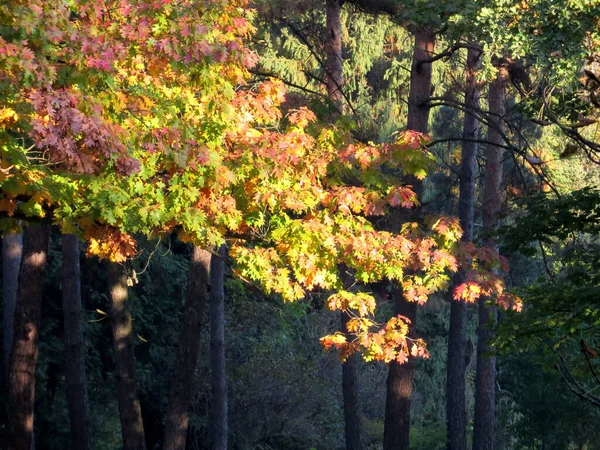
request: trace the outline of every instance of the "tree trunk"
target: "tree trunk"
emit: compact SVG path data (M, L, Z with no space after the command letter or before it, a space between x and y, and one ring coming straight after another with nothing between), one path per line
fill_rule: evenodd
M88 450L92 448L91 441L87 381L85 369L84 346L82 326L82 318L80 268L80 251L78 238L73 235L62 235L62 280L63 302L64 334L65 346L64 350L67 397L71 430L71 437L72 449Z
M326 0L326 17L327 35L325 44L326 50L326 80L328 96L334 108L332 115L335 120L339 114L343 114L343 94L342 90L343 82L342 30L341 23L341 0Z
M384 450L409 450L410 416L414 362L413 358L409 357L408 361L402 364L391 362L388 375L384 430ZM412 323L409 328L409 335L414 336L415 332L415 323L417 303L405 301L403 293L397 289L394 293L394 314L411 318Z
M479 298L479 318L477 358L473 450L493 450L495 446L495 395L496 357L490 353L492 349L490 343L494 336L492 327L496 320L496 307L488 304L486 298ZM498 224L498 217L501 205L502 186L502 162L504 150L499 146L502 142L501 132L504 128L504 121L505 89L507 77L505 69L501 68L498 77L489 85L489 117L488 140L483 199L483 231L485 236L492 236ZM493 237L488 237L484 242L485 246L498 249L497 240Z
M412 360L409 356L409 361L401 365L391 361L388 374L384 432L384 450L409 450L410 410L412 392L413 366ZM427 27L420 27L415 32L415 44L411 74L407 128L427 134L430 108L426 103L430 96L432 67L430 63L420 63L433 56L435 41L435 31ZM394 293L395 314L402 314L411 320L411 326L410 333L414 335L416 324L416 304L407 302L400 290ZM413 177L407 177L406 182L411 185L418 197L422 197L422 182ZM420 214L420 208L415 208L411 215L418 218Z
M33 424L35 393L35 377L38 352L38 340L41 317L41 306L47 262L49 231L47 227L40 227L32 226L25 229L23 235L23 251L19 274L16 308L14 314L13 347L10 358L9 371L8 408L9 413L8 446L11 450L30 450L33 439Z
M431 86L432 64L421 62L430 58L434 55L435 39L435 31L429 27L425 26L416 29L414 34L415 38L414 51L411 72L410 85L408 118L407 129L427 133L429 118L429 112L430 108L427 103L431 95Z
M210 311L211 337L210 341L211 355L211 373L212 395L211 419L212 433L212 450L227 450L228 434L228 401L225 345L224 318L224 286L225 264L223 259L214 256L211 261L210 272L211 287L210 292ZM219 252L222 257L226 257L227 249L224 245Z
M187 291L181 330L179 336L175 372L172 379L169 392L169 404L166 416L163 450L185 450L189 421L189 410L190 400L200 344L200 333L204 318L204 314L207 297L207 290L211 257L209 252L198 247L194 248L189 270Z
M342 381L343 401L345 425L345 430L346 450L363 450L362 433L362 427L358 395L358 382L357 371L360 358L359 354L352 354L342 365ZM347 334L346 324L350 320L350 316L346 313L342 312L341 317L341 331Z
M447 406L446 410L448 439L448 450L466 450L466 427L467 419L465 398L466 342L466 331L467 307L464 301L451 300L451 307L448 343L447 378ZM464 140L462 146L460 173L460 186L458 212L460 223L463 230L462 240L470 243L473 239L477 143ZM479 62L480 52L474 49L469 49L467 57L467 71L465 97L466 110L479 108L480 91L476 77ZM465 113L463 127L463 138L473 140L478 137L479 123L474 114ZM464 275L460 272L455 279L457 284L462 282Z
M10 355L12 349L13 335L13 324L17 298L18 280L23 245L22 234L8 234L2 240L2 256L3 278L3 339L3 375L4 379L8 384Z
M132 319L127 303L128 294L127 285L127 277L122 266L116 263L108 262L108 280L111 304L110 315L112 323L113 343L116 371L117 392L124 450L145 450L146 445L141 411L134 374L134 349Z

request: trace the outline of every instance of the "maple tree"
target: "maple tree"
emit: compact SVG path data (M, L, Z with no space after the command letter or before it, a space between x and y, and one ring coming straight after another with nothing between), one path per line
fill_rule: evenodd
M34 1L1 10L0 63L2 82L0 208L9 217L51 221L89 241L88 253L120 262L135 254L134 233L155 236L178 231L181 238L209 248L229 240L237 274L291 300L301 299L311 289L337 290L341 287L337 264L348 266L362 284L388 279L399 283L409 301L424 303L430 294L446 287L450 273L462 263L474 263L472 275L454 296L472 302L481 295L503 294L502 279L492 276L484 263L499 264L489 253L459 245L460 227L455 219L443 218L431 222L428 230L408 222L398 234L376 230L366 217L383 214L391 207L415 207L416 194L380 168L397 167L421 179L432 157L424 147L426 136L415 132L400 133L393 144L373 145L353 141L348 130L316 124L314 114L303 107L283 118L279 108L285 96L282 84L275 81L242 87L255 57L243 43L251 30L244 1L217 1L200 5L193 1L173 2L120 1L98 4L85 1L61 3ZM337 335L324 337L323 344L342 349L342 358L362 347L366 358L403 362L408 355L426 355L424 342L407 337L407 321L400 316L381 326L370 319L376 305L368 293L335 293L328 305L349 312L353 317L349 324L357 339L346 343Z

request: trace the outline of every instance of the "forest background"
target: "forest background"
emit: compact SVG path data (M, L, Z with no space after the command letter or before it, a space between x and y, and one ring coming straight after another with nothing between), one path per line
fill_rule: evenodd
M0 205L2 231L3 341L0 448L193 449L599 449L597 356L600 174L597 90L600 86L600 3L594 0L470 1L304 1L292 2L194 1L10 2L0 5Z

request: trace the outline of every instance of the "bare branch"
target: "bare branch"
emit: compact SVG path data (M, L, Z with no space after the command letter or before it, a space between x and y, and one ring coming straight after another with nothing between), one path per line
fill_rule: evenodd
M460 49L474 49L480 52L480 54L483 53L483 48L480 46L475 44L458 42L454 44L446 50L428 59L420 60L417 63L417 67L420 68L423 64L427 64L435 62L441 59L446 58L451 56Z

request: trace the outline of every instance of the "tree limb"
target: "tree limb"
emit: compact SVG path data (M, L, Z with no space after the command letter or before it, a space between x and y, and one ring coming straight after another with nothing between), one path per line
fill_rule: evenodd
M460 49L474 49L480 52L480 54L483 53L483 48L480 46L475 44L458 42L454 44L444 51L430 58L417 61L417 67L420 68L424 64L432 63L444 58L452 56L454 53Z

